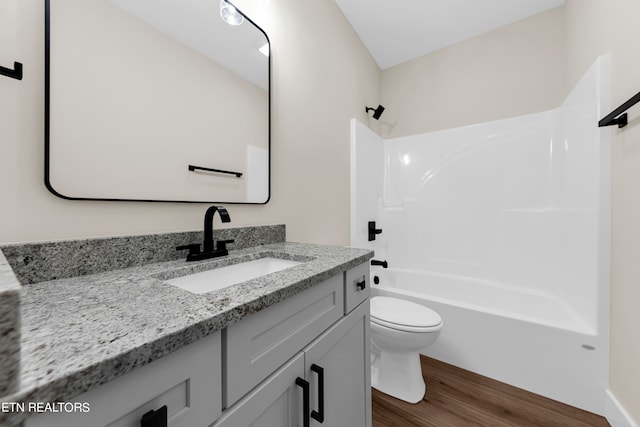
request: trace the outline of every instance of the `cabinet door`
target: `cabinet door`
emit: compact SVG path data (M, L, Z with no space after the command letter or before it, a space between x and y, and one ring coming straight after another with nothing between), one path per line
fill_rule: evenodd
M233 406L224 412L224 415L211 427L299 427L303 425L302 421L303 395L301 389L295 384L298 377L303 378L304 370L304 354L300 353L264 381Z
M367 427L371 425L371 412L369 328L369 303L367 300L342 320L329 329L305 349L305 375L311 386L311 409L325 416L322 423L312 418L311 425L326 427ZM319 367L323 373L323 388L318 373ZM324 400L324 408L319 404L322 396Z

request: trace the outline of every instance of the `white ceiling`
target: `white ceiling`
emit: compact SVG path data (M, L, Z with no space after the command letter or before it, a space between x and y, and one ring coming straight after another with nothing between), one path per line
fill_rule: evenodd
M565 0L335 0L338 5L382 70L484 33L564 4Z
M268 62L265 56L258 51L267 41L263 33L248 22L238 26L232 26L224 22L220 17L219 0L110 0L113 4L176 40L190 47L264 90L268 90Z

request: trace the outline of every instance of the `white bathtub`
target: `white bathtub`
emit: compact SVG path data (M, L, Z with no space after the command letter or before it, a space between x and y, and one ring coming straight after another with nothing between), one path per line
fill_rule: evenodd
M531 290L525 290L502 284L463 277L455 277L414 270L384 269L372 267L372 276L378 275L381 283L372 285L372 294L399 297L419 303L437 311L443 319L444 325L438 341L423 351L426 355L577 407L601 413L605 397L603 392L607 387L606 368L607 357L606 344L587 320L582 318L566 303L555 296Z
M575 332L586 335L597 335L593 324L580 316L571 306L557 296L531 289L514 287L491 281L485 281L462 276L455 276L403 269L391 269L378 274L384 276L383 285L400 290L408 295L417 294L431 301L501 316Z

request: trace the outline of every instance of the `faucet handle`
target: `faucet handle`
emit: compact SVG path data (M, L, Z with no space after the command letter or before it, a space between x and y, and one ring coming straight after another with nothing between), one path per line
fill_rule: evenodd
M382 229L378 229L377 230L375 221L369 221L368 224L368 241L372 241L376 239L376 234L381 234L383 230Z
M199 254L200 252L200 246L202 246L198 243L192 243L190 244L178 246L177 245L176 250L189 250L189 255L195 254Z
M234 243L234 239L230 239L228 240L218 240L216 244L216 250L221 251L225 251L227 250L226 245L232 243Z

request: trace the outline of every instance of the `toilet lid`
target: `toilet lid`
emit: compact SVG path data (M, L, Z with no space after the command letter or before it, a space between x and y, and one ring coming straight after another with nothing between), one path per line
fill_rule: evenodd
M422 305L405 300L389 297L377 296L370 299L370 311L372 320L382 324L389 324L392 328L393 325L417 328L429 328L437 326L441 324L442 320L438 313Z

